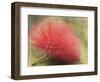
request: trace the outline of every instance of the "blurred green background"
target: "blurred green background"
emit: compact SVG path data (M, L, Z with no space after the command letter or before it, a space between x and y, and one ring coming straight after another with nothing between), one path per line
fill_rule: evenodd
M32 25L37 23L46 18L47 17L52 17L56 19L58 19L58 18L63 20L67 23L71 24L72 26L72 28L71 28L75 33L80 40L80 61L77 62L77 64L86 64L88 60L88 49L87 51L88 47L87 39L88 37L88 26L87 28L88 24L87 26L88 22L88 18L86 17L77 17L63 16L47 16L33 15L28 15L28 28L31 28ZM55 60L49 60L47 56L45 55L48 55L39 49L35 48L34 49L29 46L28 51L28 66L35 66L50 65L56 65L58 64L59 66L59 62Z

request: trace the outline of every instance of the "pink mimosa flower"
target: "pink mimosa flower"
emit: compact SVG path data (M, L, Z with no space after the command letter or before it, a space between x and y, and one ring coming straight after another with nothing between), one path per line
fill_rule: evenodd
M79 43L80 43L78 38L71 29L70 27L71 27L70 25L65 23L63 20L59 20L58 18L58 20L51 18L47 18L45 19L39 23L35 25L32 26L29 31L29 42L31 46L31 47L35 47L35 46L45 51L46 53L47 51L48 56L51 56L49 57L54 58L67 63L75 63L79 60L80 56L80 51L79 46L80 48Z

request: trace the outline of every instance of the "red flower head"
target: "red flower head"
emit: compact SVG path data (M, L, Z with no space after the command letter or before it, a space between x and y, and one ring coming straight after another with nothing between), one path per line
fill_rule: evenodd
M48 56L51 56L49 57L54 58L67 63L76 63L79 59L80 55L79 48L79 41L78 37L74 34L70 27L72 27L68 24L67 24L62 20L56 20L52 18L48 18L35 25L34 25L30 28L29 35L29 42L32 48L33 47L35 46L47 52Z

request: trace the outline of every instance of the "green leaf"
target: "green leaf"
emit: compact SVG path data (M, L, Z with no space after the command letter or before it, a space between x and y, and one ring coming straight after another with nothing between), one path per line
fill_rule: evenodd
M38 48L30 48L29 46L29 54L28 52L29 56L29 64L28 62L29 66L35 66L44 65L48 65L48 57L46 53L42 50Z

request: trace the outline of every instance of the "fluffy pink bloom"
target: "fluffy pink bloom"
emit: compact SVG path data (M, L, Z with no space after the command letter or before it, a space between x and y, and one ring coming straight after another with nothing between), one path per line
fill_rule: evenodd
M36 23L38 24L32 26L29 31L29 42L32 48L33 47L35 46L45 51L46 53L47 51L48 56L51 56L49 57L54 58L67 63L75 63L79 60L80 56L79 44L79 40L78 38L71 29L70 27L72 27L68 24L67 24L62 20L56 20L52 18L49 18L45 19L39 23Z

